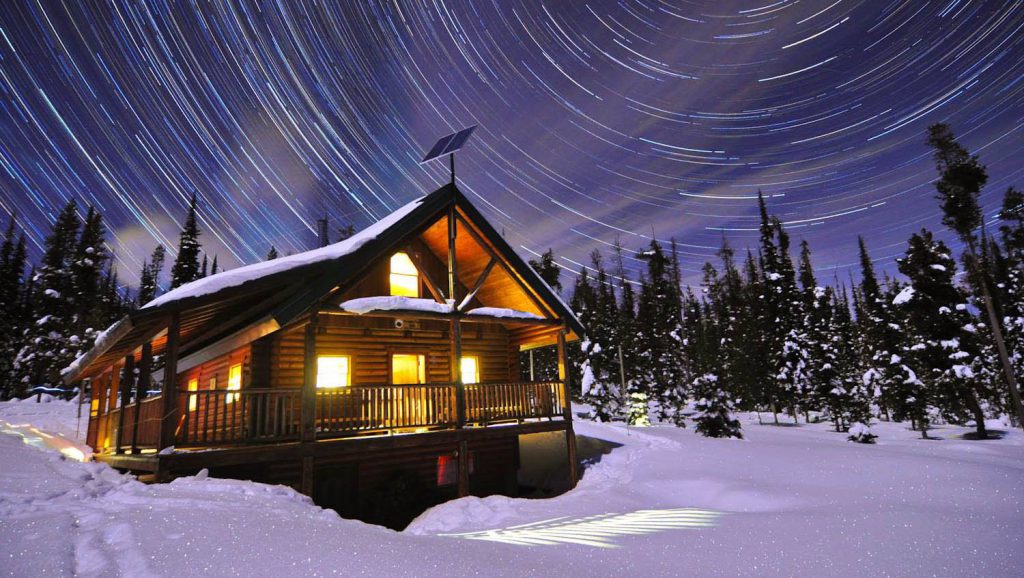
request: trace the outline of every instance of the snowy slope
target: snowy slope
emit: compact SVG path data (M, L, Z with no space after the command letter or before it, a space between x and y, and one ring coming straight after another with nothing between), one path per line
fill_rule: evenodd
M62 575L271 576L331 574L392 576L487 575L603 576L608 575L769 575L1018 576L1024 574L1024 435L1011 431L1002 441L961 441L962 428L940 428L933 433L943 440L923 440L900 424L879 424L872 429L881 436L877 447L854 444L818 425L791 427L760 426L749 418L744 423L747 440L712 440L669 426L626 431L624 427L577 421L577 433L623 444L589 468L575 491L551 500L463 499L433 508L400 533L341 519L285 488L234 481L188 478L166 485L144 486L101 465L62 460L59 453L31 448L15 436L0 434L0 575ZM35 419L73 431L73 412L54 404L40 404ZM29 417L24 403L0 403L0 422Z

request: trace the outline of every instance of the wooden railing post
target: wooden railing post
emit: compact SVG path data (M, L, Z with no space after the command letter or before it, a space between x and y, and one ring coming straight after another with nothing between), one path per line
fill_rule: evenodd
M166 346L164 357L164 379L161 402L162 408L158 451L174 445L178 416L177 368L178 362L180 331L180 314L176 311L171 317L168 328Z
M565 433L567 446L570 488L574 488L577 482L578 472L576 440L572 424L571 402L566 340L566 329L559 330L557 342L558 356L558 366L559 378L562 382L562 389L564 398L563 405L563 415L565 423Z
M129 354L125 358L123 371L124 375L119 385L120 397L120 411L118 417L118 421L117 430L115 436L115 454L121 454L125 453L122 446L123 438L123 433L127 408L130 401L133 386L135 381L134 376L134 354Z
M142 345L138 379L136 381L135 405L133 419L133 429L131 443L131 454L139 453L138 442L140 423L140 416L142 401L144 394L150 387L152 359L152 343L148 341Z

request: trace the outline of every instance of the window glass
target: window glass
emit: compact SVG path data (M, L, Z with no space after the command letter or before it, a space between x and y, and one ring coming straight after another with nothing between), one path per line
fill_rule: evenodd
M188 406L188 411L192 412L196 411L197 407L198 396L194 394L189 395ZM198 391L198 378L193 378L188 381L187 388L188 392L193 392Z
M420 354L392 354L392 383L397 385L404 384L419 384L426 383L425 364L425 356Z
M462 357L460 366L462 382L466 384L480 383L479 364L478 357L472 356L465 357Z
M400 252L393 255L390 261L390 273L389 277L390 285L390 295L418 298L420 296L419 291L420 286L418 272L409 255L403 252Z
M317 369L316 388L332 388L348 386L351 384L351 365L349 356L319 356L317 359Z
M229 371L227 390L240 390L242 381L242 364L235 364L230 366ZM239 394L229 394L226 398L226 403L232 403L239 398Z

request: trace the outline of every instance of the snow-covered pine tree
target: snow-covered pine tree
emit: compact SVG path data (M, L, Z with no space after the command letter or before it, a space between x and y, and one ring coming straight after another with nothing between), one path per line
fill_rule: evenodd
M601 421L609 421L621 415L622 407L622 393L619 387L618 366L615 362L617 314L613 290L610 286L599 251L592 254L592 262L596 277L592 282L587 269L583 268L577 279L572 300L573 307L587 331L587 339L582 345L583 364L582 371L582 387L584 399L594 407L595 417Z
M1024 193L1011 187L1006 191L999 216L1001 224L999 228L1002 244L1000 264L995 275L995 284L1010 360L1020 382L1024 382Z
M28 390L37 387L60 388L60 371L69 363L80 346L80 338L72 332L76 323L75 276L73 267L80 223L74 200L68 202L59 214L51 232L45 240L43 257L34 281L35 287L32 303L32 321L25 330L23 344L15 359L15 368L22 377L23 383Z
M673 279L673 263L656 240L652 240L648 247L638 253L637 257L647 262L647 273L639 298L637 315L641 333L640 353L643 366L637 377L640 391L656 402L659 419L675 419L677 424L681 424L681 414L686 397L686 380L682 344L681 290L677 279Z
M715 374L709 373L700 376L693 380L692 388L696 412L694 419L696 432L708 437L726 437L743 438L739 420L734 416L735 408L731 394L719 384L719 379Z
M24 297L25 285L25 270L27 257L24 233L16 234L16 217L12 215L3 236L3 241L0 247L0 311L4 311L4 322L0 324L0 401L23 394L21 383L14 368L14 360L19 350L27 320Z
M981 411L979 394L984 395L983 391L973 385L973 373L970 367L974 360L971 352L962 350L974 330L965 303L965 296L953 283L956 266L949 250L943 242L934 240L931 231L924 230L911 236L905 256L897 260L899 269L911 282L896 299L907 312L907 333L913 336L909 354L920 369L917 376L924 385L922 393L929 403L917 397L910 403L911 417L918 421L924 437L929 421L928 405L934 404L947 415L954 415L966 406L974 413L979 436L985 436L984 417Z
M196 208L196 196L194 193L190 200L188 212L181 232L177 254L171 272L171 289L200 278L200 262L199 258L201 247L199 240L200 232L197 225Z
M106 272L105 264L109 258L105 245L104 227L101 215L89 206L71 264L74 286L74 294L70 297L75 304L72 331L72 342L77 341L74 358L91 347L100 331L106 328L110 317L121 304L108 302L112 272Z
M940 178L934 183L943 213L943 224L955 232L966 247L966 263L980 290L978 300L984 309L1001 364L1006 384L1014 411L1024 428L1024 406L1018 386L1015 373L1003 335L1000 318L990 281L978 257L979 244L976 231L983 225L983 214L978 200L982 189L988 181L987 168L981 164L977 155L973 155L957 141L950 127L942 122L929 126L927 143L934 151L933 155Z

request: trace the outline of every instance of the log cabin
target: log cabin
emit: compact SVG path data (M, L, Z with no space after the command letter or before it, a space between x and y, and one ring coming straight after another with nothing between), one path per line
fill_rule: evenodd
M399 501L417 493L429 496L424 505L460 495L515 494L520 440L533 434L564 435L570 487L577 477L565 344L582 336L582 326L556 293L520 258L452 182L402 208L349 239L314 250L222 272L172 290L126 316L101 335L94 347L63 371L66 384L80 384L90 395L88 441L98 460L151 481L164 481L207 468L212 475L288 485L346 516L387 523L387 514L374 513L374 499ZM557 381L523 380L519 360L524 349L554 345L559 353Z

